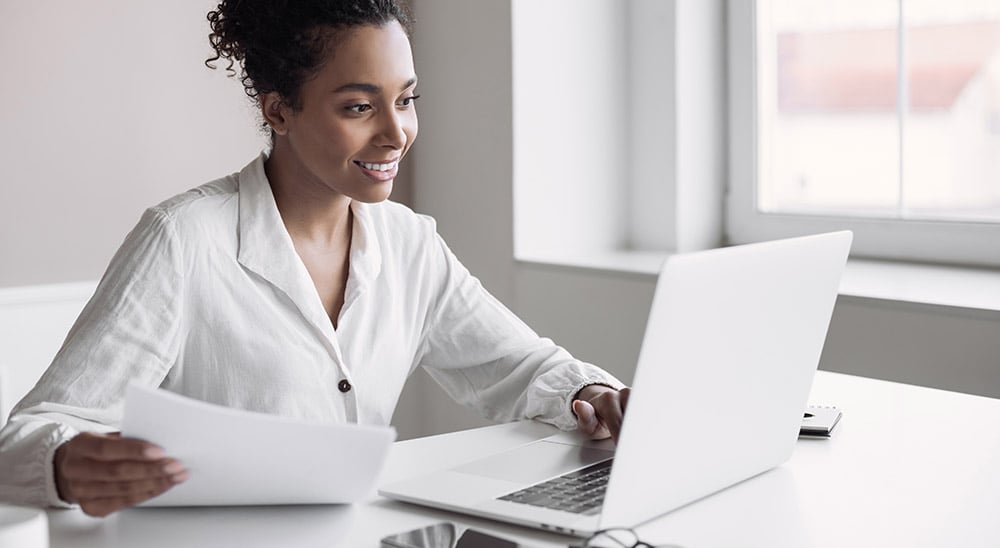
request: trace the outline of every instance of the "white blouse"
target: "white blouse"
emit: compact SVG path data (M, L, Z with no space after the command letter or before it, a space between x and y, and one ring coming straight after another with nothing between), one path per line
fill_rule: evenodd
M315 421L388 425L405 380L417 366L424 366L453 398L496 421L536 418L567 430L575 427L570 398L585 385L598 383L620 388L623 384L599 368L573 359L566 351L536 334L490 294L460 263L437 234L433 220L396 203L352 204L354 223L345 300L335 329L281 219L264 172L264 154L240 172L201 186L147 210L123 244L50 367L32 391L19 403L0 435L0 499L21 504L65 506L55 491L52 460L56 448L81 431L108 432L118 430L126 384L137 381L215 404Z

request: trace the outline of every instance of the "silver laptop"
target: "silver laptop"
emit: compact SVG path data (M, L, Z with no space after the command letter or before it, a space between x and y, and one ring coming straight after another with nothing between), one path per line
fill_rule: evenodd
M591 442L574 433L563 433L453 468L387 485L379 493L386 497L578 536L609 527L632 527L780 465L791 456L823 346L853 234L845 231L671 256L662 267L652 303L626 415L617 448L609 441Z

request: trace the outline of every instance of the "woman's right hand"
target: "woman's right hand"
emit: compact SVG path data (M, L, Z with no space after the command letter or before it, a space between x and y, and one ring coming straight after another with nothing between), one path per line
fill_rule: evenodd
M187 479L189 474L178 460L166 458L162 448L141 440L121 437L118 433L109 434L81 433L59 447L54 455L55 481L60 498L69 503L77 503L86 514L102 517L124 508L135 505L164 492Z

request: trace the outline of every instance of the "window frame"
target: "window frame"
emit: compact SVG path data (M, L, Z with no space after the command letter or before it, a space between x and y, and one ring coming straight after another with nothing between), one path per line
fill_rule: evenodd
M896 260L973 265L995 267L1000 266L1000 223L863 218L843 216L761 212L757 210L757 182L761 167L758 160L757 117L758 87L756 77L756 0L727 0L729 104L729 169L725 230L727 242L736 244L838 230L849 229L854 232L853 256Z

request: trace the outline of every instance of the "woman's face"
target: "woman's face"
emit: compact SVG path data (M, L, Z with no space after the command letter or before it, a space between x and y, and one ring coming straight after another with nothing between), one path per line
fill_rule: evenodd
M315 77L305 82L301 89L301 110L295 111L286 105L281 105L283 125L278 134L275 151L284 143L302 176L337 193L362 202L378 202L388 198L401 160L417 135L417 119L414 94L416 79L409 40L400 24L395 21L382 27L364 26L347 29L338 34L331 54Z

